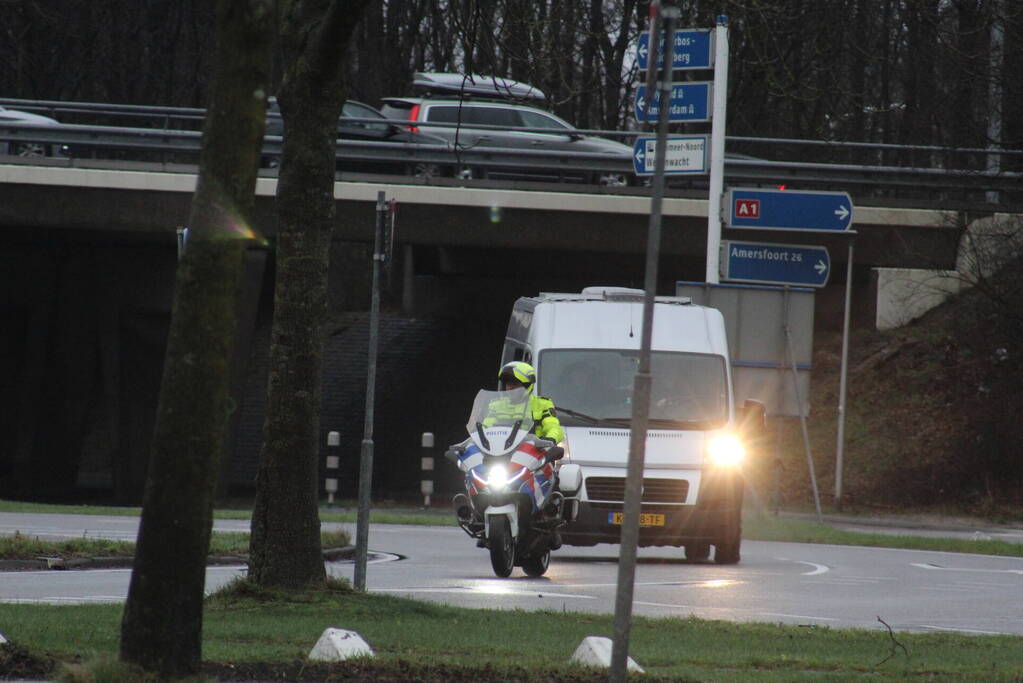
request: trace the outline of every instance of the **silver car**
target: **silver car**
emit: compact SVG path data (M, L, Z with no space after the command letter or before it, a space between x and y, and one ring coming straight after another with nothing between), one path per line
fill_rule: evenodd
M632 146L609 139L582 134L577 128L550 112L535 105L543 100L543 93L529 85L506 79L478 76L471 78L455 74L431 74L417 73L412 87L423 96L384 98L381 111L387 118L430 124L412 129L442 137L455 146L456 151L493 148L550 152L559 162L543 161L543 156L538 156L533 164L490 166L473 167L470 161L459 171L462 177L518 178L594 183L616 186L634 184L635 179L632 173ZM585 166L597 166L598 170L588 170Z
M0 139L0 155L6 155L24 157L63 156L65 152L65 145L51 144L24 139L20 134L18 139ZM49 117L24 111L8 109L0 105L0 127L8 123L47 127L62 125L56 120Z

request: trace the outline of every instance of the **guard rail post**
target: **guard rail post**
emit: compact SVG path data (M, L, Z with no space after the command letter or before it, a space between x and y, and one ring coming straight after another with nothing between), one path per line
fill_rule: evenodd
M338 471L340 459L338 452L340 441L340 436L338 431L329 431L327 437L328 454L326 457L326 468L325 489L328 495L327 506L333 506L336 493L338 489Z
M434 461L433 453L434 445L434 434L430 432L424 432L421 437L421 492L424 498L424 507L430 507L431 503L431 497L434 491L434 483L433 479Z

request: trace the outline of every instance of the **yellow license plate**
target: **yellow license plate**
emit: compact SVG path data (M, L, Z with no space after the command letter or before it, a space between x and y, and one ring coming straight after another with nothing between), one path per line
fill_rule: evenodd
M641 513L639 523L641 527L648 526L665 526L665 514ZM617 525L621 525L623 522L624 513L620 512L611 512L609 515L609 524Z

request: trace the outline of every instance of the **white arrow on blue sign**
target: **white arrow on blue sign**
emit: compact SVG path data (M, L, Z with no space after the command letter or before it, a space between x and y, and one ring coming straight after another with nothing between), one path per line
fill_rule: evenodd
M709 154L708 137L704 136L667 136L664 171L665 175L704 174L708 172L708 158ZM641 176L654 174L656 169L656 137L638 137L634 145L633 159L635 173Z
M673 40L672 59L672 70L711 69L714 65L714 32L710 29L681 29L675 31ZM649 62L649 32L640 33L637 49L637 61L639 70L647 70ZM664 63L664 47L662 43L659 55L657 67L662 67Z
M722 278L733 282L818 287L826 286L831 269L829 253L825 247L766 243L754 243L735 241L722 241L726 257L721 259Z
M672 83L669 97L668 122L697 122L710 120L712 111L711 106L713 87L710 81ZM647 97L647 90L645 84L637 87L634 111L636 120L641 123L658 121L660 108L660 90L656 91L652 102Z
M850 195L844 192L821 192L732 188L725 193L726 211L726 226L735 228L829 231L847 231L852 223L853 206Z

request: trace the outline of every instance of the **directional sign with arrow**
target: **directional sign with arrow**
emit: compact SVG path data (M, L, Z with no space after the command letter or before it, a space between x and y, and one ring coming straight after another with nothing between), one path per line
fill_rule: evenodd
M725 193L725 212L726 226L734 228L771 229L810 231L847 231L852 223L853 205L849 194L844 192L820 192L732 188Z
M722 278L734 282L817 287L826 286L831 271L829 254L826 247L799 245L722 241L724 256L721 260Z
M708 172L709 145L707 136L668 136L666 140L666 148L664 174L669 175L692 174L704 174ZM635 174L642 176L655 174L656 150L656 137L638 137L635 143L633 157Z
M713 43L714 33L709 29L681 29L674 32L672 51L672 70L709 69L714 67L714 48ZM649 55L649 33L643 32L639 37L637 48L637 60L639 69L644 70L648 69ZM665 51L661 45L657 67L663 67Z
M672 83L669 97L668 122L690 122L707 121L711 119L712 109L711 105L713 89L712 82L706 81ZM647 89L645 85L637 87L634 112L637 122L657 122L660 108L660 92L656 91L652 102L647 96Z

